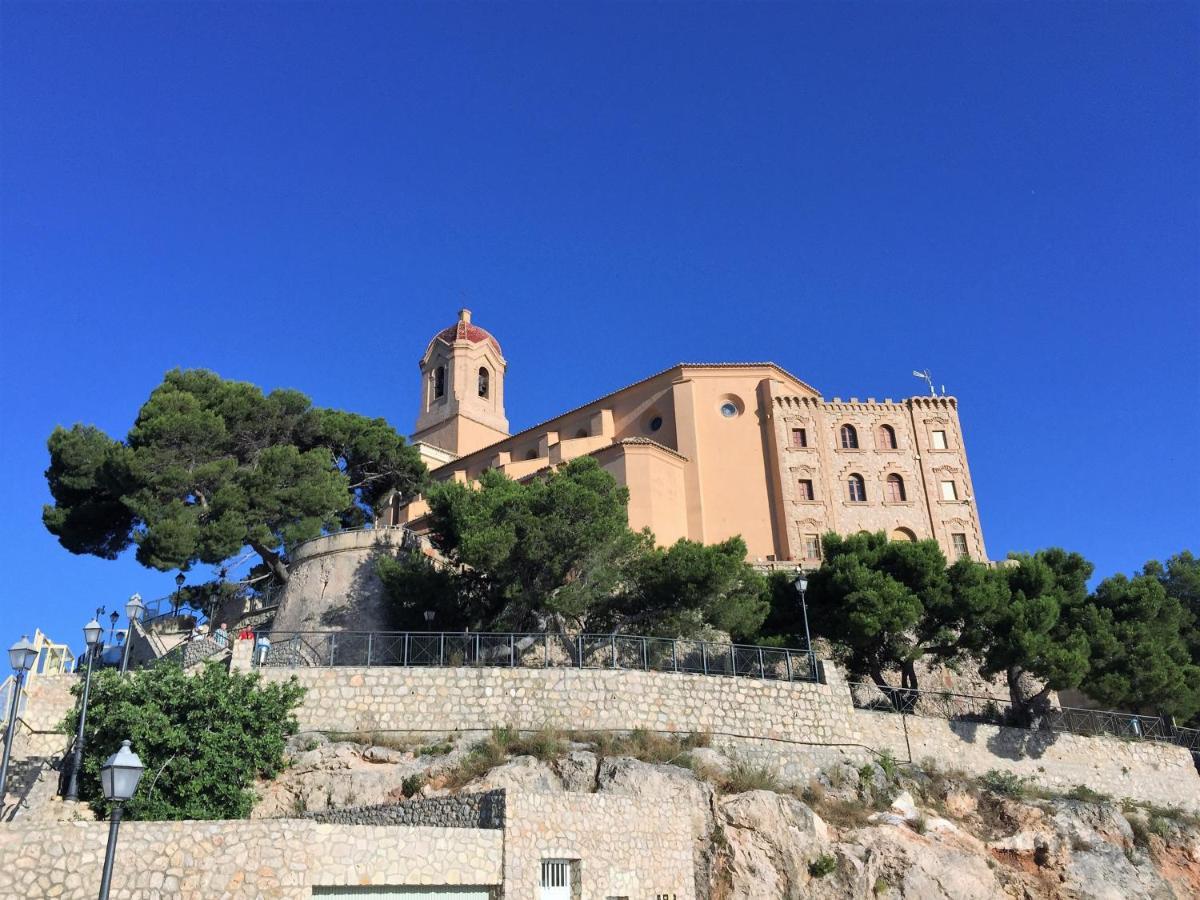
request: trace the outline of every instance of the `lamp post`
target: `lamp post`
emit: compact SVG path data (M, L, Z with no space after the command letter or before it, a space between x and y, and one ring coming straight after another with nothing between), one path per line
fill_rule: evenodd
M428 627L431 627L435 617L435 612L432 610L425 610L423 616L424 614L424 619Z
M808 584L806 574L802 569L794 583L795 587L801 598L802 610L806 641L806 649L809 657L810 675L815 675L815 660L812 645L807 614L806 597L806 592Z
M139 758L130 748L131 742L125 739L120 749L103 764L100 771L101 783L105 799L113 804L110 816L110 826L99 895L99 900L108 900L117 839L124 804L132 797L145 768Z
M125 607L128 623L121 669L122 676L127 671L134 622L139 621L144 610L144 605L139 594L135 593L130 598Z
M181 570L176 576L174 580L177 587L173 604L174 610L174 615L178 617L181 604L181 590L186 578Z
M26 635L9 649L9 661L15 673L12 698L6 730L2 764L0 764L0 805L7 795L7 775L11 750L15 734L15 724L18 712L20 696L25 675L35 664L38 652Z
M104 627L94 618L83 629L87 649L86 653L87 663L85 679L76 738L73 751L71 771L65 800L78 801L78 782L82 761L86 715L93 667L93 659L99 651Z

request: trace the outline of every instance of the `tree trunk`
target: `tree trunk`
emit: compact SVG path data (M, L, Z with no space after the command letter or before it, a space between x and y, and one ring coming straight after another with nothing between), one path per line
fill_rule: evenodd
M1051 688L1048 684L1041 688L1036 694L1026 697L1020 683L1022 669L1017 666L1009 666L1005 672L1013 710L1014 724L1036 730L1040 727L1049 709L1048 700Z
M288 569L279 554L256 542L251 542L250 547L259 554L274 576L282 584L286 584L290 576Z
M878 667L872 667L869 671L872 681L884 696L895 711L901 712L905 711L904 692L899 690L887 683L883 676L882 669Z

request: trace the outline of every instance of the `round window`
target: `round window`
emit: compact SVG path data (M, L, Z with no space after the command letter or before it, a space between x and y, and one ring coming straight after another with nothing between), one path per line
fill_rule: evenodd
M731 401L725 401L720 407L720 411L722 415L728 418L731 418L736 416L738 412L737 406Z
M663 420L661 416L654 416L649 423L649 430L652 432L657 432L662 426Z

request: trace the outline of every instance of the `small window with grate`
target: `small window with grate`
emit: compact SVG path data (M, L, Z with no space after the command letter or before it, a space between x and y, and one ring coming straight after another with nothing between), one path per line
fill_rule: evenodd
M804 448L808 446L807 436L805 428L791 428L791 447Z

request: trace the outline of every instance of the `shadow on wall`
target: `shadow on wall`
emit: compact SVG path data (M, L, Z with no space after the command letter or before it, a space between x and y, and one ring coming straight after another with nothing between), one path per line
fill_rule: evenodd
M1031 731L1026 729L1003 726L990 726L989 730L995 729L985 742L989 752L998 757L1015 761L1041 758L1058 739L1060 733L1052 731ZM978 742L978 732L982 723L963 720L949 720L950 731L958 738L966 743L974 744Z

